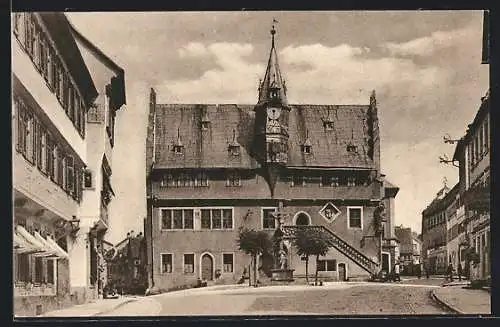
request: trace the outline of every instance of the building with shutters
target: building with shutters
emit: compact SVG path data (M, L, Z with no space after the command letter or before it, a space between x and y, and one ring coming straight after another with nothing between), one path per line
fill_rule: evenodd
M235 283L248 268L250 257L238 250L236 243L240 227L274 232L277 226L275 214L280 213L284 221L285 238L292 239L297 225L306 225L319 231L328 239L332 247L329 253L319 261L320 276L334 281L368 277L383 267L389 271L394 263L396 240L394 233L394 199L399 189L387 181L380 170L380 136L375 92L362 105L298 105L287 103L288 89L279 66L275 37L276 29L271 29L271 46L267 67L258 89L255 104L162 104L156 102L156 92L151 88L150 96L146 162L148 211L145 228L147 242L149 286L165 290L186 285L195 285L199 279L214 283ZM296 278L304 277L305 270L303 262L291 248L288 259ZM381 241L375 235L374 214L381 209L380 203L385 203L385 220L382 224L383 234ZM263 279L269 270L273 259L262 257L259 264ZM308 267L314 272L315 262Z
M125 103L124 75L122 70L73 28L63 13L12 13L12 114L13 224L14 314L19 315L36 315L72 304L82 303L97 298L100 290L99 279L102 269L101 243L108 224L106 207L113 195L110 182L115 112Z

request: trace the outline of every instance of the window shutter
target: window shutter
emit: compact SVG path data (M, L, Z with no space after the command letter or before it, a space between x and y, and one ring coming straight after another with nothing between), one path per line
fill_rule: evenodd
M75 189L74 178L74 160L72 156L68 156L65 158L66 166L66 189L70 194L74 194L75 192L74 187Z

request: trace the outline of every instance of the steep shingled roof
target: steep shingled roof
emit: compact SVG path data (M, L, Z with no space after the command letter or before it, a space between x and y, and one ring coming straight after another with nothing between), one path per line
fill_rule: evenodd
M253 111L254 105L242 105L226 104L218 105L196 104L157 104L156 109L156 157L155 168L237 168L252 169L260 166L251 156L255 116ZM331 167L374 168L373 159L368 156L368 141L371 137L367 124L369 109L369 105L291 105L289 124L289 141L288 166L297 167ZM242 146L240 157L231 157L228 153L228 147L233 139L233 128L236 132L237 142ZM303 153L300 146L305 142L307 130L313 148L310 154ZM184 147L182 155L172 150L179 134ZM329 114L334 124L332 130L326 130L323 125L323 121ZM205 130L201 128L201 121L205 111L210 120L209 127ZM356 146L356 150L349 152L346 147L350 144Z

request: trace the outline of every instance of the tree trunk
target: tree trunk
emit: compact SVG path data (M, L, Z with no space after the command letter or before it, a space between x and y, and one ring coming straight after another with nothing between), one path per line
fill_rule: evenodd
M305 265L306 281L309 286L308 273L308 266L309 256L306 256Z
M315 285L316 287L318 285L317 281L318 283L318 267L319 255L316 255L316 265L315 280Z
M257 287L257 255L256 253L253 257L254 265L253 263L254 268L253 266L254 274L254 287Z

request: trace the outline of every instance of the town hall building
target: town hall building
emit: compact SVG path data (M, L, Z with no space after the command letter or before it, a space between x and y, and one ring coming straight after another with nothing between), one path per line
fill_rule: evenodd
M298 105L287 103L288 90L279 66L275 38L276 31L273 26L270 54L265 74L259 86L255 105L227 104L161 104L156 102L156 92L151 88L146 149L147 195L148 210L145 225L145 236L147 240L149 286L164 290L196 284L199 279L212 283L235 283L249 267L251 258L237 248L238 230L244 228L274 232L277 226L275 215L279 212L283 218L285 235L292 238L297 225L315 226L330 242L332 248L319 262L320 277L335 280L366 278L382 269L391 270L397 255L397 240L394 234L394 199L399 189L385 180L380 168L380 136L375 91L363 105ZM306 275L304 262L293 249L289 253L288 263L297 279ZM381 223L382 237L377 236L374 216L383 206L386 219ZM311 262L308 269L315 271L316 262Z

